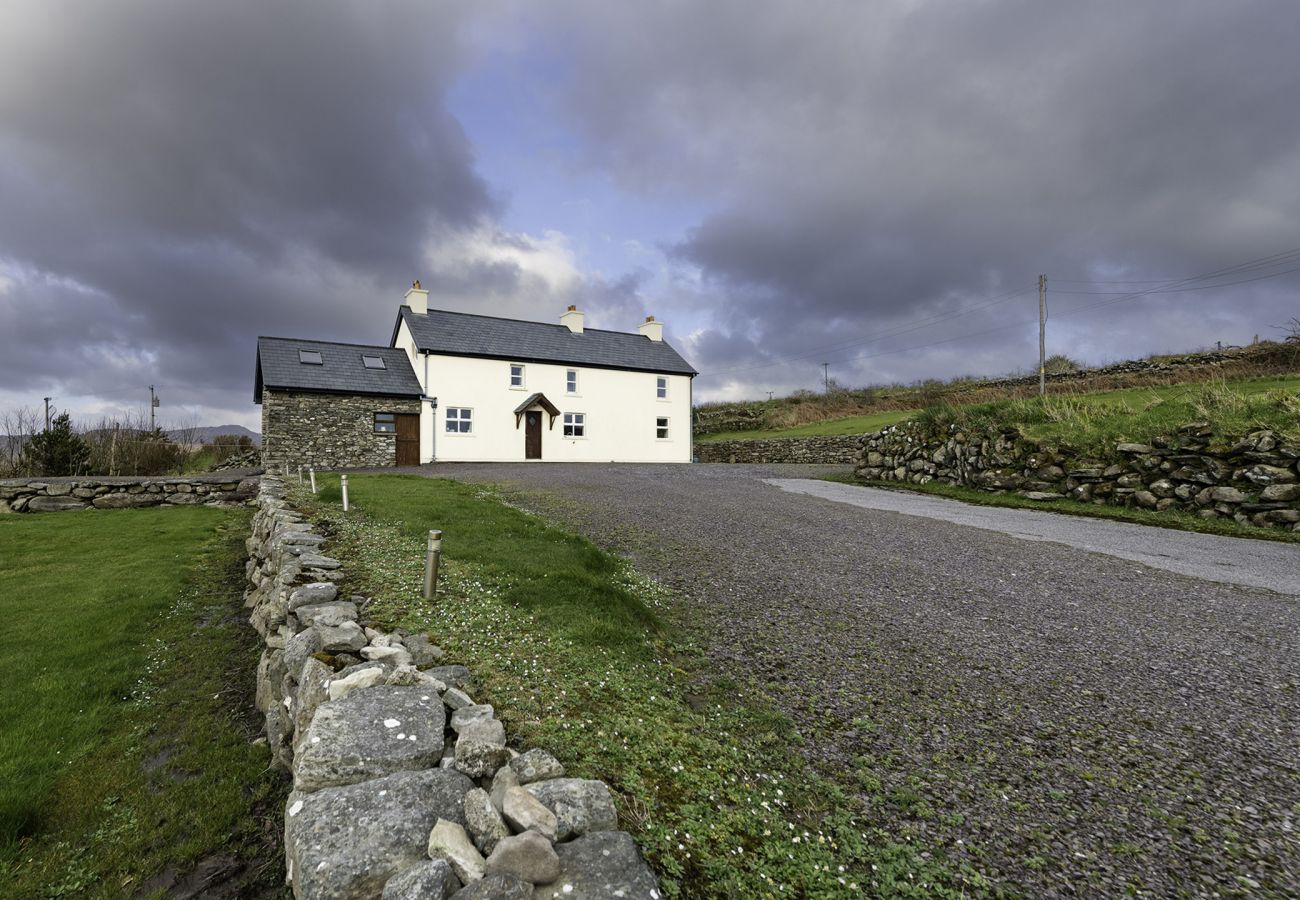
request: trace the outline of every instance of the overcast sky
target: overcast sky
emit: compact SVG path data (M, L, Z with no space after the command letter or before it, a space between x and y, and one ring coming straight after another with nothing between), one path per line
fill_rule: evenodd
M419 277L437 307L548 321L576 302L594 327L630 330L649 312L666 322L669 340L700 370L696 399L759 397L819 386L824 369L845 386L1031 369L1037 360L1037 274L1048 274L1048 350L1092 363L1272 336L1299 311L1300 220L1300 5L1292 0L873 2L718 0L687 2L237 2L7 0L0 7L0 410L48 397L81 417L144 411L149 383L157 386L167 424L260 423L251 395L257 334L387 343L404 289Z

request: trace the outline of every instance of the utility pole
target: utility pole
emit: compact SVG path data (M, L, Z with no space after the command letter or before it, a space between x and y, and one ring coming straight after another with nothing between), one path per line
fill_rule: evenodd
M771 401L772 400L774 395L774 391L768 390L770 391L765 391L767 392L769 401Z
M829 363L823 361L824 373L824 393L829 394L829 384L828 367Z
M1045 335L1046 313L1045 293L1046 289L1046 274L1039 274L1039 353L1040 357L1039 378L1040 397L1045 397Z
M45 417L45 430L47 433L50 429L50 405L51 397L44 397Z
M149 389L151 397L150 402L150 432L155 431L155 410L159 405L158 399L155 395L155 386L150 384Z

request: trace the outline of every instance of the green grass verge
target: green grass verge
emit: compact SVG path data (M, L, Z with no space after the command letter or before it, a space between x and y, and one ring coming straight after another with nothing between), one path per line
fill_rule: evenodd
M517 747L542 746L560 757L571 775L603 779L618 793L621 825L636 836L669 897L726 897L955 896L986 886L974 874L955 873L917 846L899 844L870 824L853 796L807 769L796 749L800 739L789 719L742 696L743 683L723 677L701 680L695 653L674 630L675 600L659 586L640 577L623 561L502 501L486 488L414 476L351 476L351 513L341 513L337 479L326 476L310 508L332 536L331 551L345 561L345 573L375 600L368 612L384 625L428 632L454 662L469 664L481 686L476 697L495 706ZM420 597L425 535L434 526L444 531L442 588L434 606Z
M701 435L696 438L697 443L737 440L855 435L873 432L915 416L917 410L906 410L830 419L783 429L722 432Z
M1187 512L1171 510L1160 512L1143 509L1087 503L1066 499L1043 501L1030 500L1012 493L997 493L938 482L922 484L864 480L850 473L832 473L816 476L821 480L899 491L909 491L940 496L982 506L1039 510L1069 515L1113 520L1193 532L1293 543L1300 543L1300 533L1274 528L1262 528L1225 518L1205 519Z
M257 728L250 690L259 647L242 619L243 542L250 521L247 512L195 507L7 516L0 519L0 606L11 638L0 647L0 700L7 717L0 743L0 873L6 897L161 896L181 888L194 866L246 890L274 891L280 875L275 819L287 785L266 770L268 752L252 744Z

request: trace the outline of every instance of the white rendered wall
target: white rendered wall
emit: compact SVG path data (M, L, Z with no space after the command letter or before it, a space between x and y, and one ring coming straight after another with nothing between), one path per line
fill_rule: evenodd
M428 384L425 383L425 356L417 354L404 321L400 326L395 346L406 350L426 393L439 399L436 412L426 402L421 421L421 461L524 461L526 424L516 422L513 410L530 395L541 391L561 412L551 428L549 415L542 412L542 461L641 462L689 462L691 457L691 379L684 375L667 375L668 399L657 399L657 374L523 361L524 387L510 388L510 361L428 355ZM469 434L447 434L444 426L447 407L473 409L473 431ZM566 438L563 433L564 412L586 414L586 437ZM656 418L669 418L669 437L664 441L656 438ZM566 393L566 372L571 368L579 374L576 394Z

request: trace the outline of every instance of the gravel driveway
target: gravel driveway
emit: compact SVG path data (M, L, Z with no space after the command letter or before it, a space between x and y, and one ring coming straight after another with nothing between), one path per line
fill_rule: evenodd
M1265 590L1205 581L1064 545L784 491L761 479L807 477L814 469L788 466L545 465L441 465L423 473L472 481L513 482L527 491L525 502L633 558L640 568L676 589L687 602L687 616L707 632L711 662L719 673L750 675L755 686L789 711L804 739L804 752L826 772L863 798L884 827L975 868L1001 888L1034 896L1300 895L1300 600Z

